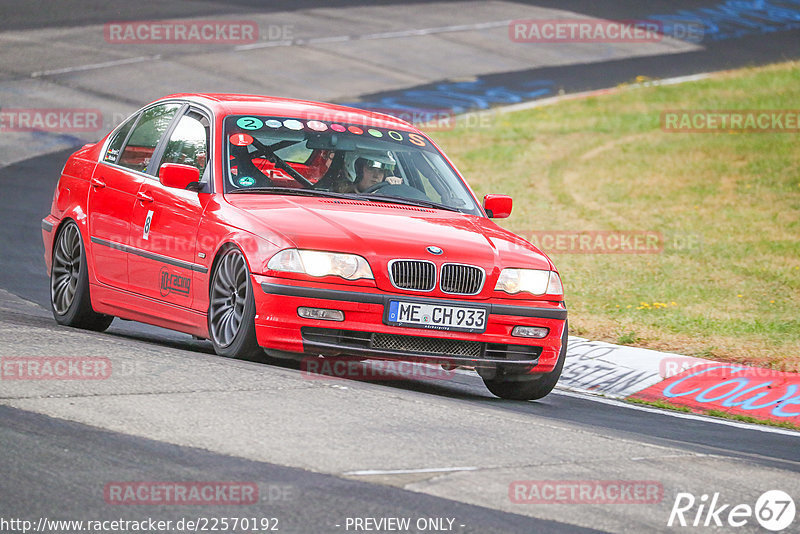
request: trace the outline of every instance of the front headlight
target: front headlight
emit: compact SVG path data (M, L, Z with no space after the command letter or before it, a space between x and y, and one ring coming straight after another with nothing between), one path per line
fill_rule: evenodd
M563 295L563 287L559 275L553 271L525 269L506 268L502 270L494 290L503 291L510 294L515 294L523 291L536 295L550 294L553 295Z
M267 264L268 269L276 271L302 273L315 277L330 276L338 276L350 280L355 280L363 278L373 279L373 275L366 259L358 255L326 252L310 250L286 249L274 255Z

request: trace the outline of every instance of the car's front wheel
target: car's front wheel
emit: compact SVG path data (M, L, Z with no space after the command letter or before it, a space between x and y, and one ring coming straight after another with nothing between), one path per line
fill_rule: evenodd
M211 279L208 319L209 333L215 352L222 356L250 360L263 358L264 353L257 343L254 320L255 316L255 304L249 270L243 254L238 248L230 247L219 257Z
M501 398L511 400L532 400L544 398L553 390L560 377L566 356L568 337L568 326L566 322L562 338L562 346L556 366L551 372L539 375L508 375L501 378L484 379L484 383L491 393Z
M79 229L75 222L69 221L60 228L53 250L50 283L50 299L52 312L56 321L62 325L98 331L105 331L113 320L113 316L98 314L92 308L90 299L88 271L85 250Z

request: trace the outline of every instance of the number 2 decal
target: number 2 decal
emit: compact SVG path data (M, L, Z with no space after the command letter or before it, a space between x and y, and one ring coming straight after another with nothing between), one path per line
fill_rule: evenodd
M147 214L144 225L143 232L143 240L149 240L149 235L153 214L153 210L149 210Z
M250 130L257 130L263 127L264 122L255 117L241 117L236 121L237 126L243 129Z

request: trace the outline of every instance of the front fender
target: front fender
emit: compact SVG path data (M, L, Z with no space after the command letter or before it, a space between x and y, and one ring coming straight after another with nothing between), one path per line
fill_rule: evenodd
M195 285L197 289L194 294L193 308L207 312L209 304L210 284L219 258L223 252L232 246L240 249L243 253L250 272L258 274L266 263L280 248L269 240L253 233L238 229L230 229L226 232L218 234L219 238L212 244L204 243L203 249L208 250L206 259L209 270L205 273L195 273Z

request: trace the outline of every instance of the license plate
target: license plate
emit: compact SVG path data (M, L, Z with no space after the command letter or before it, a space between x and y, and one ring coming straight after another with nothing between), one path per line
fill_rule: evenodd
M437 330L458 331L474 333L484 332L486 328L487 310L482 307L471 307L453 306L415 302L395 301L389 301L386 323L390 325L423 328Z

